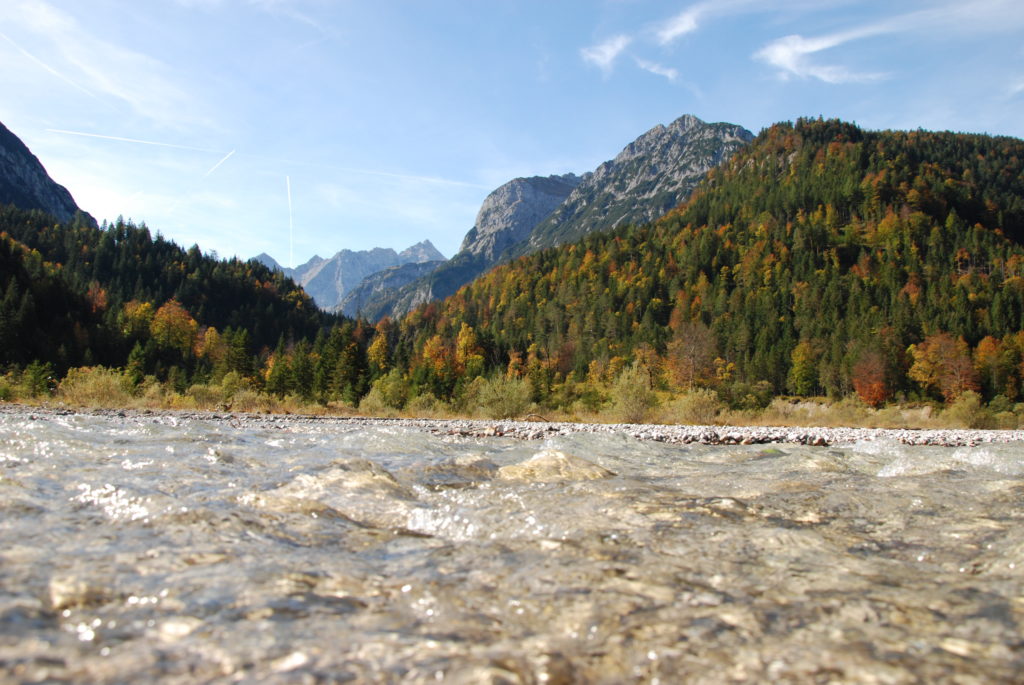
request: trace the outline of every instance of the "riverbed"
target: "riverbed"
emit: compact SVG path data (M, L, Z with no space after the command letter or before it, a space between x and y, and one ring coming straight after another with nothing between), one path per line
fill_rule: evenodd
M977 432L943 437L819 430L623 427L572 430L558 425L372 421L126 413L93 414L10 409L0 415L0 677L11 682L449 682L453 683L790 682L1015 682L1024 670L1024 445L1018 434Z

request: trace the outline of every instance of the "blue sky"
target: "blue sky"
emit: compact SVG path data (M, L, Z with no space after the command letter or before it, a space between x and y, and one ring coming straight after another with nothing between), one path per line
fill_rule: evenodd
M344 249L403 248L427 237L448 256L455 252L488 191L515 177L589 171L648 129L686 113L745 126L755 132L777 121L821 115L854 121L867 128L936 129L1024 136L1024 3L1020 0L712 0L701 2L611 0L3 0L0 11L0 120L29 145L54 177L97 219L132 218L182 245L247 258L265 250L286 265Z

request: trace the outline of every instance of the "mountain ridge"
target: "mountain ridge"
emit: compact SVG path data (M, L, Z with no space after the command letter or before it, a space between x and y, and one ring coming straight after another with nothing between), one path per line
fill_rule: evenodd
M0 205L11 204L21 209L44 211L63 223L71 223L79 216L88 226L97 227L97 221L77 205L69 191L51 178L41 162L18 137L0 122Z
M268 254L262 253L253 259L273 269L277 269L300 285L313 299L317 306L326 311L338 310L346 295L355 288L367 277L391 267L409 263L442 262L446 259L427 238L399 252L391 248L375 248L357 251L341 249L328 259L315 255L304 263L294 268L284 267Z
M662 215L683 200L705 173L754 138L752 133L737 125L725 123L707 123L687 113L669 124L653 127L623 148L613 159L584 174L516 179L494 190L483 203L475 224L465 236L459 253L435 271L391 292L382 292L371 298L364 312L372 321L386 315L400 316L425 303L447 297L495 265L538 250L629 222L645 222ZM561 182L561 202L544 205L542 211L515 209L514 204L523 201L522 186ZM493 215L510 218L503 227L480 228Z

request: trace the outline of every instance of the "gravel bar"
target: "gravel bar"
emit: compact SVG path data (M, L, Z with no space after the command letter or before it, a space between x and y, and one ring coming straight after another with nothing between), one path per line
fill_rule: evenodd
M724 445L781 443L822 446L874 441L894 442L909 445L960 447L992 443L1024 442L1024 430L906 429L843 428L827 427L715 426L644 424L599 424L539 421L379 418L328 416L155 410L77 409L0 404L0 415L18 415L35 418L80 414L115 418L224 421L236 425L290 428L297 425L330 424L352 428L388 426L409 427L440 435L470 438L503 437L525 440L540 440L560 435L583 433L627 435L639 440L676 444Z

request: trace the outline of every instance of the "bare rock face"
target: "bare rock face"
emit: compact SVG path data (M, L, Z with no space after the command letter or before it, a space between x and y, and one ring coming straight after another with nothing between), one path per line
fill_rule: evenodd
M12 204L21 209L32 210L41 210L50 214L62 223L71 223L79 213L88 224L95 226L96 222L92 217L80 210L68 190L51 179L41 163L15 134L0 123L0 205Z
M346 316L353 317L359 316L374 320L381 318L378 309L380 302L384 301L399 288L430 274L446 263L445 259L432 261L412 262L390 267L364 278L357 287L349 291L334 310Z
M574 174L560 176L517 178L496 189L484 200L473 227L464 238L460 251L482 256L492 263L506 250L528 238L534 227L565 201L582 179Z

